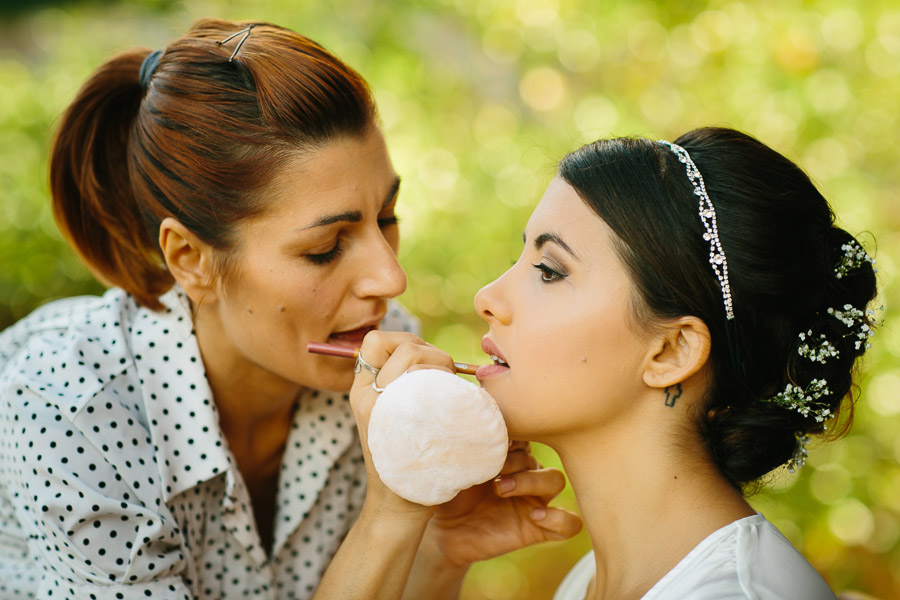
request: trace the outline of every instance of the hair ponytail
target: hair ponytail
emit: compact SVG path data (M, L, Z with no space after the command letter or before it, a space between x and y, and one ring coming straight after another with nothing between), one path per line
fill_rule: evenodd
M158 296L172 286L172 278L163 265L157 242L148 230L132 189L127 159L129 138L144 92L139 83L139 71L148 50L133 50L115 56L104 64L88 79L64 114L53 142L50 165L50 182L54 217L62 232L97 278L106 284L119 286L134 296L139 303L154 308L160 307Z
M112 58L91 76L63 117L53 146L50 170L54 213L59 227L95 275L105 283L123 287L140 305L161 310L159 299L174 283L158 246L158 229L163 219L172 216L217 252L216 265L225 265L237 242L236 224L267 209L261 192L285 161L344 135L365 135L375 123L375 106L368 86L359 74L312 40L283 27L261 22L237 23L216 19L202 19L183 37L172 42L163 51L131 50ZM219 43L245 30L238 54L233 46Z

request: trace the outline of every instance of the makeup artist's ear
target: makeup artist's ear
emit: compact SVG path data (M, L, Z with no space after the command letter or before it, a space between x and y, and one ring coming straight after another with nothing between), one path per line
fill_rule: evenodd
M651 344L643 369L643 381L649 386L657 388L665 388L684 381L696 373L705 366L709 358L711 343L709 330L703 321L695 317L689 316L671 320L663 325Z
M197 306L202 300L205 305L215 300L215 291L213 273L213 249L177 220L167 216L160 224L159 235L159 244L168 269L174 278L190 298Z

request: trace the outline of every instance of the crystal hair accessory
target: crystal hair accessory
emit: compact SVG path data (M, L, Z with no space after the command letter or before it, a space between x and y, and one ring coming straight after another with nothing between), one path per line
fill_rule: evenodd
M811 440L810 436L806 434L798 434L796 437L796 448L792 456L786 464L787 472L794 473L800 470L804 465L809 454L808 446Z
M807 358L812 361L825 364L828 358L835 357L839 357L839 352L826 338L824 334L819 335L817 340L813 339L813 332L810 330L805 333L800 333L799 338L802 342L797 351L800 356Z
M220 41L215 42L219 45L222 45L239 35L244 34L242 38L238 42L233 52L227 62L232 62L246 40L249 36L254 25L250 24L245 28L235 33Z
M875 261L856 240L841 246L843 253L839 262L835 267L835 278L841 279L850 272L858 268L863 264L867 262L873 265L873 271L878 272L874 267Z
M820 400L830 394L827 384L826 379L813 379L805 389L791 383L787 384L784 391L762 401L770 402L789 410L794 410L806 417L813 416L817 422L823 422L832 416L831 408Z
M683 147L665 140L659 140L660 143L668 147L686 167L686 173L694 189L694 193L699 199L699 215L706 231L702 238L710 243L709 261L721 287L727 320L734 320L731 290L728 275L728 268L726 258L721 244L717 227L716 211L712 202L708 195L702 175L688 153Z

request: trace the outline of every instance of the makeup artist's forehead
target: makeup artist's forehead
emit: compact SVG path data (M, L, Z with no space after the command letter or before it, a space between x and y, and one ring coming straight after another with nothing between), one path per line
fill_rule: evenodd
M296 154L288 158L264 191L267 207L261 217L278 224L285 229L296 229L312 225L323 218L353 212L381 211L386 200L390 200L398 185L398 177L391 163L380 132L376 131L368 135L340 138L313 152Z

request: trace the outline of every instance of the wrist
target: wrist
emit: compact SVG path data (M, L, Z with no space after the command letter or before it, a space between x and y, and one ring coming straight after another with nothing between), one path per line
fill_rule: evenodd
M469 564L459 565L449 560L441 550L440 545L433 526L428 526L418 548L413 568L402 600L417 600L424 597L431 598L435 600L455 600L459 598L464 578L468 570Z
M364 524L374 534L378 535L387 531L393 538L399 533L410 535L416 534L420 539L424 533L429 522L435 511L435 507L429 507L415 504L393 495L383 496L374 494L366 497L358 521Z
M442 549L441 534L432 525L426 528L419 547L416 561L434 572L451 579L462 578L472 563L461 563L455 562L449 558Z

